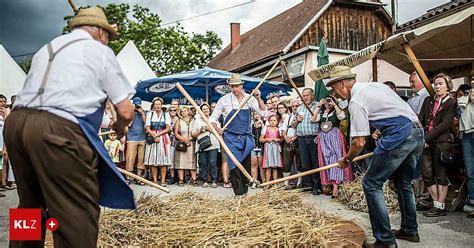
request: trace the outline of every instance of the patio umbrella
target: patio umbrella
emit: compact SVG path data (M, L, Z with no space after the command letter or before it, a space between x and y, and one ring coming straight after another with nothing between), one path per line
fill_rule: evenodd
M318 67L329 63L329 57L326 45L326 42L324 37L322 37L320 43L318 53L317 55ZM321 99L326 97L329 93L328 89L325 86L322 79L315 81L314 96L315 101L319 101Z
M227 80L233 73L206 67L204 68L185 72L142 81L135 86L136 92L135 96L139 97L145 101L149 101L158 96L164 99L165 103L169 103L173 100L180 100L180 104L187 104L187 101L176 87L176 83L180 83L198 104L204 101L210 102L215 101L217 102L220 97L230 92L230 88L227 85ZM264 99L271 95L276 94L281 96L289 94L290 87L283 83L270 81L266 81L260 88L261 94ZM241 75L241 78L244 83L244 90L249 94L261 80L258 78Z

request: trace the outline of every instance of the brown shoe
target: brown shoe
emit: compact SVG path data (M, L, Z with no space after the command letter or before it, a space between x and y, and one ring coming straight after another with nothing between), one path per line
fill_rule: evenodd
M376 242L372 243L368 243L367 240L365 240L362 246L364 248L394 248L398 247L396 243L391 245L388 245L384 244L377 240Z
M474 211L469 213L467 215L468 218L474 218Z
M427 211L422 212L424 213L422 214L427 217L436 217L445 216L447 212L446 209L441 210L441 209L434 207Z

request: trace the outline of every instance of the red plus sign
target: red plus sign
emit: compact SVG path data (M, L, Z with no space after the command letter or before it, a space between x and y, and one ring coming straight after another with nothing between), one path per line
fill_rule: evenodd
M46 228L53 232L58 229L59 225L59 221L58 223L57 219L53 218L49 218L46 222Z

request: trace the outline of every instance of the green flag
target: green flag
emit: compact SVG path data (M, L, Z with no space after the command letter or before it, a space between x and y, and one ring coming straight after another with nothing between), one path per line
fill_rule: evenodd
M326 45L326 42L324 37L321 38L317 57L318 67L329 63L329 57ZM317 80L316 82L315 80L314 97L315 101L319 101L320 99L324 98L329 95L329 92L324 84L322 80Z

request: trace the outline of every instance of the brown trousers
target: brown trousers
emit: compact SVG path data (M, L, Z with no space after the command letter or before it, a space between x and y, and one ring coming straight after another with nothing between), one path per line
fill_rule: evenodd
M60 227L53 233L54 247L96 247L98 233L99 203L99 188L97 175L98 155L91 147L77 124L47 112L22 108L24 109L14 109L5 123L5 141L11 161L18 188L19 202L19 208L42 208L42 229L43 233L41 241L10 241L10 247L44 247L45 220L52 217L57 219Z
M144 162L145 145L145 141L127 141L126 158L126 170L132 172L134 167L136 157L137 158L138 158L137 164L137 168L140 169L145 169Z

